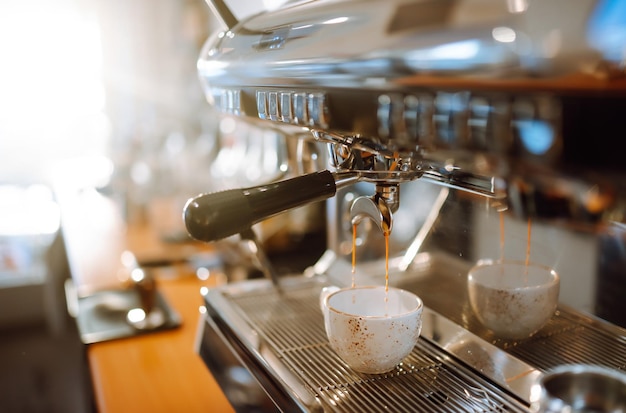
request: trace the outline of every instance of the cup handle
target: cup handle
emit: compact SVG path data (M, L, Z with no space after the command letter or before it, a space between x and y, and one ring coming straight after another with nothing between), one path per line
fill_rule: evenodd
M332 293L340 289L339 287L335 286L325 286L327 287L323 287L320 293L319 302L320 308L323 314L326 312L326 297Z

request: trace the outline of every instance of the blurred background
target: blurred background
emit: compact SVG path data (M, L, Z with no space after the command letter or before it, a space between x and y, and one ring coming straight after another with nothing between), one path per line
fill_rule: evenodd
M85 350L66 308L64 282L70 275L61 232L61 214L56 195L67 189L94 188L116 200L127 222L152 221L165 241L175 242L186 237L180 213L186 200L197 193L261 183L288 169L282 135L218 116L207 104L197 76L196 62L204 42L219 26L204 0L1 0L0 11L0 412L93 412L95 408ZM274 239L277 251L289 254L289 262L304 266L323 251L326 235L308 225L324 223L324 219L311 219L308 214L321 212L296 210L285 215L291 230L316 237L305 241L309 254L300 262L288 247L297 245L293 237ZM587 237L570 238L562 256L575 256L579 259L560 264L584 273L593 273L596 245ZM275 7L286 0L237 0L228 2L239 19L265 8ZM583 297L571 305L588 310L594 286L578 282L561 295ZM479 239L498 239L496 220L477 223ZM499 245L476 244L477 256L486 256ZM277 231L270 222L261 230L265 242ZM515 233L526 234L524 222L507 224ZM557 247L541 245L544 255L556 254ZM509 248L524 251L515 240ZM279 256L273 262L282 270Z
M85 355L72 320L68 320L62 282L70 275L60 239L60 212L54 196L59 187L95 187L118 198L128 219L140 219L147 214L148 201L173 209L172 225L178 225L181 211L177 209L189 193L208 189L208 161L215 152L220 126L206 104L196 76L196 62L200 48L216 24L203 0L3 0L0 4L0 254L0 404L0 411L25 412L81 412L94 410ZM234 125L222 125L227 134L237 132Z

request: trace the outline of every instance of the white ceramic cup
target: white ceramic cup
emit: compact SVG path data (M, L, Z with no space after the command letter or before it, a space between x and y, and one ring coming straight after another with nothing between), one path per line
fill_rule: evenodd
M521 261L482 261L470 269L468 276L468 290L471 307L480 322L497 336L508 339L522 339L527 338L534 334L546 324L553 315L558 304L560 281L558 274L550 267L531 263L527 265Z
M386 292L384 286L364 286L351 288L326 288L321 292L320 303L324 316L326 332L332 349L354 370L362 373L377 374L390 371L409 355L416 344L421 332L423 303L419 297L408 291L390 287Z

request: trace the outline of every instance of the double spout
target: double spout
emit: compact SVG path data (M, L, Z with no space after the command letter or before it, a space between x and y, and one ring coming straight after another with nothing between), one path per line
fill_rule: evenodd
M370 219L378 226L383 233L387 234L391 233L393 222L392 218L393 214L399 208L399 186L396 184L376 184L376 194L372 196L363 196L356 199L352 204L350 209L351 223L356 226L364 219Z

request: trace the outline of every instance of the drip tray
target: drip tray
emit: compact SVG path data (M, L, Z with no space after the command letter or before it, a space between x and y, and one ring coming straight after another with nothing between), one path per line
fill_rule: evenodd
M541 330L529 339L517 341L501 339L495 336L480 323L472 311L466 286L469 267L467 263L449 256L424 254L410 270L408 274L403 274L393 278L397 281L394 285L414 292L420 296L428 307L460 326L499 348L542 371L546 371L560 365L574 363L600 365L608 368L626 371L626 330L597 318L583 314L573 309L561 304L553 317Z
M623 330L561 307L549 324L532 339L519 342L502 341L491 337L469 313L464 284L466 269L455 267L448 258L440 260L432 256L422 256L417 265L404 274L391 276L397 286L415 291L424 299L423 330L419 341L411 354L391 372L379 375L370 375L354 372L331 349L324 331L323 316L319 307L319 294L324 285L339 284L332 277L332 267L325 276L283 278L280 290L266 280L250 280L209 290L204 297L207 311L199 345L200 354L238 411L259 411L259 406L271 407L261 400L266 393L281 411L329 411L364 412L385 410L402 412L463 411L527 412L531 384L546 370L558 364L579 363L599 364L623 370L626 342ZM242 371L251 375L264 391L255 401L253 391L244 387Z
M181 325L181 319L177 312L171 307L163 295L157 290L155 294L155 310L146 317L147 322L151 316L158 316L153 326L146 323L146 328L138 328L127 323L127 314L131 309L140 307L140 301L135 291L123 289L98 291L88 296L80 297L76 294L72 281L67 280L65 287L69 313L76 318L81 340L85 344L90 344L176 328Z
M437 331L448 340L456 336L466 348L482 348L484 352L499 351L486 343L478 343L465 332L455 333L446 329L446 320L425 309L424 334L410 355L392 372L379 375L370 375L354 372L331 350L324 331L323 317L319 307L319 293L325 284L309 279L285 279L280 292L264 280L248 281L209 291L205 297L208 317L200 353L218 380L226 375L220 374L225 357L217 353L214 337L207 336L216 333L262 385L264 389L283 411L380 411L433 412L445 407L453 411L485 411L522 412L528 410L528 405L510 390L476 372L427 338ZM501 373L515 380L516 376L530 380L536 378L536 370L511 358ZM492 364L478 354L473 356L487 367Z

